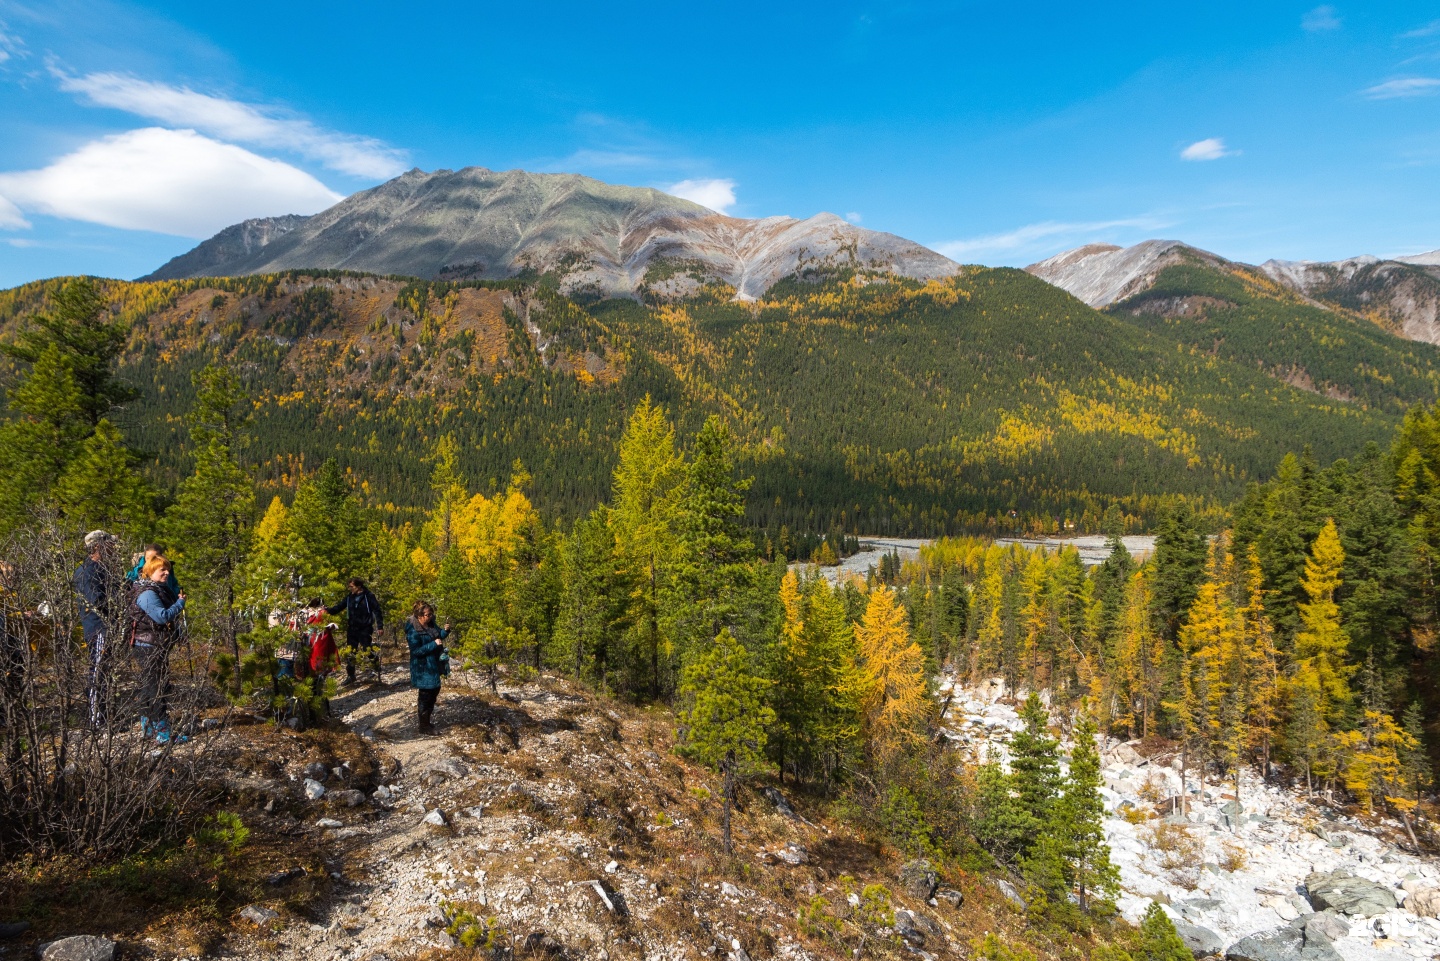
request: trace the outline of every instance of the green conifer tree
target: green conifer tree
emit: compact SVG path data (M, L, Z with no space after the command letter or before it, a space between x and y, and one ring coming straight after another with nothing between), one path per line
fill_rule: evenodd
M1118 870L1112 862L1104 831L1104 805L1099 790L1103 783L1100 757L1096 742L1098 727L1088 708L1083 706L1074 731L1070 765L1059 800L1055 806L1054 833L1064 839L1064 856L1069 868L1069 876L1083 912L1090 910L1092 897L1109 904L1119 892L1120 878Z
M709 650L684 671L680 693L688 705L680 714L679 752L719 772L723 780L722 834L726 853L732 852L731 812L736 800L737 782L765 768L766 731L776 718L764 699L769 682L755 674L749 654L727 629L720 633Z
M1193 955L1176 931L1173 923L1158 902L1152 902L1143 917L1132 953L1133 961L1193 961Z

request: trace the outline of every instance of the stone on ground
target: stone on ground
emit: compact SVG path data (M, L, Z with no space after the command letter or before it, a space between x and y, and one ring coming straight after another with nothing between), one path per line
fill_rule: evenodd
M1221 954L1225 946L1225 941L1218 933L1206 927L1192 923L1183 919L1172 919L1177 934L1196 958L1205 958Z
M40 961L112 961L116 946L114 942L104 938L85 935L64 938L41 945L39 949Z
M1343 914L1368 917L1385 914L1397 907L1396 897L1390 890L1375 882L1356 877L1344 871L1337 871L1328 874L1314 873L1308 875L1304 883L1311 904L1317 911L1330 910Z
M1304 930L1291 926L1286 926L1258 933L1245 938L1230 946L1225 956L1230 961L1341 961L1341 956L1324 936L1307 934Z
M939 884L938 876L928 860L920 859L908 862L901 867L899 874L900 885L906 892L922 901L928 901L934 896Z

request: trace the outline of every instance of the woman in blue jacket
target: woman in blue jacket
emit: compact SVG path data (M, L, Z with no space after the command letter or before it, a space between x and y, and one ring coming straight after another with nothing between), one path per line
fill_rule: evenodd
M448 673L448 656L442 643L451 629L448 623L443 628L435 627L435 613L431 604L421 601L414 605L412 616L406 620L405 629L410 655L411 684L418 690L418 717L417 730L423 734L431 734L435 731L431 719L440 689L442 677Z

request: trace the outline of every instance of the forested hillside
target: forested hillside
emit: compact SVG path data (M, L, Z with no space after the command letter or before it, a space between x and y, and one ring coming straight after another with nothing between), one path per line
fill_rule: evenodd
M1390 343L1282 328L1267 336L1260 317L1218 345L1168 321L1099 312L1021 271L973 269L954 279L922 282L845 272L781 281L759 302L744 303L684 262L653 266L639 300L580 302L561 297L542 276L497 282L443 283L326 272L99 285L126 337L119 376L141 389L115 416L157 487L168 491L189 468L179 417L193 404L192 374L209 362L230 364L254 399L251 459L263 492L289 495L303 470L331 457L364 482L363 496L398 520L413 519L429 494L427 453L441 435L454 435L460 466L481 484L503 485L517 460L530 472L535 503L556 516L577 517L600 500L626 413L649 395L689 434L711 413L722 415L737 436L739 464L756 479L749 503L750 521L769 530L931 534L986 529L1096 529L1106 507L1117 504L1133 527L1153 521L1161 505L1178 496L1204 512L1238 497L1247 481L1269 475L1285 451L1308 443L1322 460L1346 455L1387 436L1408 404L1433 400L1436 385L1422 344L1400 365ZM1343 384L1347 401L1317 395L1278 380L1279 363L1259 362L1244 337L1263 344L1301 336L1303 367L1312 379ZM61 282L49 280L0 294L0 323L10 340L50 303ZM676 278L688 279L689 298L665 300Z
M1297 387L1378 410L1400 413L1418 401L1432 402L1440 388L1439 351L1433 344L1404 340L1356 313L1317 306L1258 270L1234 264L1224 268L1197 258L1162 269L1148 289L1110 307L1108 311L1148 330L1162 332L1191 347L1278 377Z

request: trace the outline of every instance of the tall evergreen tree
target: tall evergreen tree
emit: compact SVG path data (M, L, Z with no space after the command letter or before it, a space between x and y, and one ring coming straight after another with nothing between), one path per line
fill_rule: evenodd
M1104 802L1099 792L1103 782L1100 757L1096 742L1098 726L1088 707L1083 706L1074 731L1070 765L1056 809L1057 834L1065 839L1065 855L1081 910L1088 911L1093 896L1110 902L1118 893L1120 888L1120 874L1111 859L1104 831Z
M1209 550L1208 544L1187 503L1181 500L1167 512L1158 529L1149 580L1153 606L1164 637L1173 641L1178 637L1182 620L1189 610L1204 576Z
M764 701L768 683L754 672L749 654L727 629L716 638L712 646L685 671L679 693L688 706L680 713L680 753L718 771L722 776L722 832L726 853L732 852L731 811L736 801L737 781L763 770L767 728L774 722L774 713Z
M239 637L244 631L240 608L241 574L249 551L255 512L255 496L251 479L237 460L246 443L247 418L239 411L245 396L233 371L211 365L193 375L197 403L189 416L194 472L180 484L177 497L164 519L164 530L172 557L190 573L187 580L196 623L208 626L238 665L240 657Z

